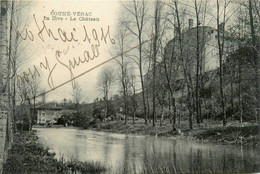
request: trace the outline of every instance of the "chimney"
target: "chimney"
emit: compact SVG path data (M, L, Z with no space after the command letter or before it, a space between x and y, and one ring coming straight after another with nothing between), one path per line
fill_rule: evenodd
M193 27L193 19L189 19L189 29Z

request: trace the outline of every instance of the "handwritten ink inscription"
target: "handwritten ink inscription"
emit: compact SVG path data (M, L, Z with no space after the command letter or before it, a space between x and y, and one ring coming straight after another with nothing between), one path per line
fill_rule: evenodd
M47 82L50 88L54 89L55 87L53 75L58 67L62 67L66 69L70 75L73 88L75 84L74 74L73 70L82 64L92 61L100 56L100 48L102 45L115 44L115 39L111 37L110 26L108 25L104 27L96 28L88 28L85 24L78 27L73 28L69 31L61 27L53 29L48 27L48 24L46 20L38 20L35 14L33 14L33 21L37 29L38 30L31 30L27 28L22 31L17 31L18 36L23 40L27 40L31 42L38 40L43 43L49 41L53 41L61 43L83 43L85 48L77 50L77 55L68 54L78 48L75 46L67 45L64 49L56 48L53 52L52 57L43 57L44 61L42 61L38 64L24 71L20 74L16 75L18 82L24 83L28 82L30 78L34 78L36 76L41 76L39 69L47 71L48 75ZM57 19L61 16L70 17L79 16L85 18L86 16L90 16L93 14L90 12L86 13L80 12L56 12L52 11L51 14L57 17ZM56 63L50 63L49 59L53 59L56 60ZM48 17L43 17L46 19Z

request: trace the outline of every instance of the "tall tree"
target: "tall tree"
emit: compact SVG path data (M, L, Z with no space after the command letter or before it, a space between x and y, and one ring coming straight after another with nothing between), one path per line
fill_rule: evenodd
M156 91L155 92L158 103L161 107L161 111L160 126L162 126L165 111L164 110L166 103L167 87L167 83L165 83L166 79L165 81L165 76L160 77L158 76L156 80L157 81L156 85L157 85L156 87ZM160 73L158 74L163 74L164 72L164 68L165 67L161 66L157 68L159 69L156 71Z
M195 100L196 116L197 124L199 124L203 121L201 113L202 104L201 96L201 92L203 85L203 71L205 67L204 66L203 62L205 62L205 56L204 52L207 42L207 40L206 27L203 26L207 26L206 22L206 18L208 14L208 7L207 9L208 4L207 0L194 0L194 15L196 19L196 26L195 24L196 30L196 41L195 45L196 49L196 60L195 67L196 71L195 76ZM193 24L193 20L189 18L189 29L191 28Z
M9 9L11 13L10 22L9 43L8 49L9 61L9 69L10 89L9 94L11 103L12 113L12 117L14 125L13 127L14 133L16 130L16 85L17 87L16 75L19 68L30 56L25 50L27 48L28 42L24 41L23 40L20 36L19 32L17 31L20 31L25 30L24 29L27 24L28 19L27 18L28 16L23 13L26 9L30 8L30 3L32 2L24 2L12 1L9 6Z
M129 86L129 80L128 73L129 69L128 68L128 64L129 62L127 61L128 55L126 54L122 54L126 49L128 45L128 42L127 37L129 33L128 32L121 22L118 27L118 35L119 33L118 41L118 54L120 54L120 56L117 60L116 58L115 60L119 66L120 69L119 80L122 88L124 105L125 124L127 123L128 109L128 104Z
M191 75L191 67L189 58L190 56L190 54L187 50L184 55L184 41L181 31L182 33L182 27L180 15L181 15L179 11L179 6L178 2L174 1L174 8L173 6L175 16L176 18L176 22L175 27L177 44L179 49L178 53L179 53L178 57L179 57L182 63L181 64L185 82L187 87L188 108L189 112L189 126L191 130L193 128L192 123L192 119L194 111L194 100L193 87Z
M30 91L31 98L33 101L33 111L32 116L33 120L33 124L35 123L37 119L36 116L37 116L36 109L36 98L40 92L41 91L40 87L40 83L39 78L38 76L33 76L31 80L29 80L28 84Z
M129 82L131 91L130 100L130 105L131 111L133 115L132 116L133 120L133 124L135 124L135 119L136 111L138 107L136 95L136 76L133 70L131 72L130 70L129 78Z
M200 27L199 29L200 23L200 17L201 3L198 3L197 0L195 0L194 3L195 8L196 26L196 112L197 124L201 123L200 122L200 118L201 116L199 111L201 106L200 103L200 76L201 78L200 69L202 61L201 63L200 59L201 61L201 56L200 51L201 53L200 46Z
M40 84L39 77L35 75L25 81L25 80L23 81L22 79L18 79L17 84L19 93L20 103L20 104L24 104L26 102L28 103L30 110L30 117L33 125L35 123L37 119L36 116L36 98L39 94L41 90L40 88Z
M133 1L129 2L129 6L123 5L125 9L129 14L130 18L125 20L124 25L131 33L134 36L138 39L139 48L138 50L139 56L137 56L137 60L135 62L137 63L139 70L141 83L142 93L142 99L144 111L145 120L145 124L148 124L147 110L146 106L145 97L145 91L143 75L143 59L142 54L143 50L142 46L144 31L145 24L146 24L148 20L147 13L147 2L144 0L139 1L135 0L131 0Z
M103 97L105 105L105 110L104 121L106 121L108 109L108 107L109 93L111 92L111 88L113 85L114 79L115 81L114 76L113 70L112 68L107 66L102 69L98 77L97 86L98 90L102 92L103 93Z
M221 106L223 121L223 126L225 126L227 122L226 110L225 97L224 91L223 88L223 66L224 56L225 36L226 38L225 32L225 28L227 20L227 8L230 2L230 1L225 0L222 2L219 0L216 1L217 11L217 43L218 47L219 65L219 82L220 98ZM221 14L221 9L223 9L222 13L222 17ZM222 22L219 21L223 20L222 21Z
M76 107L76 110L79 111L79 105L82 99L82 89L81 89L79 84L78 83L74 83L76 84L72 87L72 98L74 103Z
M23 123L32 123L33 119L32 116L32 111L33 107L31 101L30 91L29 84L27 83L22 83L21 81L17 81L17 96L19 103L19 109L20 107L19 113L19 117L20 121L23 121ZM16 116L16 121L18 121L17 118ZM28 112L29 109L29 114Z
M253 12L254 9L258 17L258 23L260 22L259 20L260 16L259 9L259 1L257 5L257 1L252 0L248 0L249 7L248 8L249 15L250 21L251 36L252 40L252 45L256 53L255 55L254 53L255 65L255 73L256 89L257 103L256 101L257 116L259 121L260 119L260 88L259 90L260 84L260 46L259 36L257 37L255 29Z
M155 114L156 108L155 98L156 96L156 84L155 86L156 80L156 72L157 54L159 49L159 45L158 43L160 35L160 31L161 17L161 13L163 6L162 2L160 0L156 0L154 3L154 28L153 45L153 78L152 82L153 92L153 113L152 111L153 119L153 126L155 126L156 112Z

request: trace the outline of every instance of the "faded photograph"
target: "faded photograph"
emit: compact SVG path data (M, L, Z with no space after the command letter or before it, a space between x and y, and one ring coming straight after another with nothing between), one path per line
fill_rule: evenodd
M86 0L1 0L0 6L0 174L52 173L69 174L99 173L106 174L139 174L252 173L260 173L259 138L260 98L260 2L256 0L106 0L99 1Z

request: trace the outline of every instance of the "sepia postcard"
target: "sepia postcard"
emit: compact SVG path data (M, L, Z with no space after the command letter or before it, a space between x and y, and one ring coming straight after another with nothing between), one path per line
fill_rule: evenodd
M116 174L131 173L193 173L260 173L259 138L260 98L260 2L256 0L105 0L98 1L90 0L0 0L0 11L0 174L41 173L60 173L64 174L97 173Z

